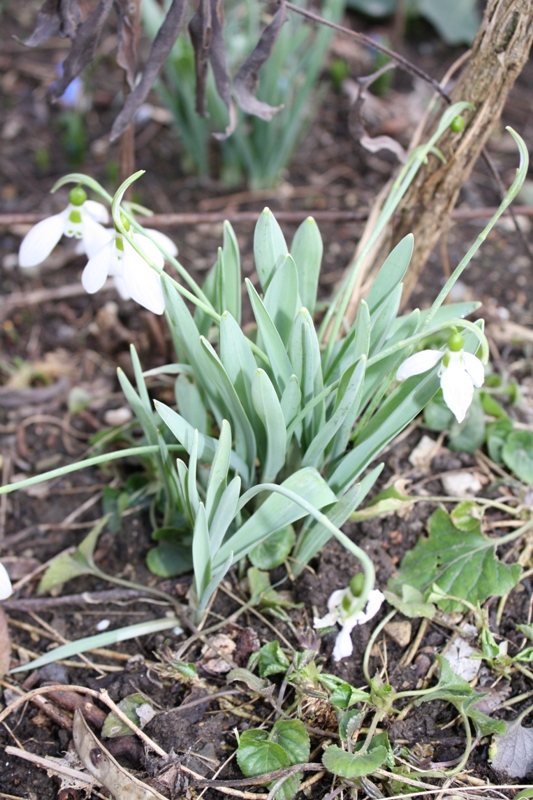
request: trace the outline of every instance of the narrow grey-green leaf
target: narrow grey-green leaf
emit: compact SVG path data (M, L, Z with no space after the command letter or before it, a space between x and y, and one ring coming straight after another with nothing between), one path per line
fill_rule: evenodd
M264 297L264 305L278 332L282 341L286 347L288 342L294 318L301 305L298 288L298 276L295 262L291 255L286 255L281 261L270 281Z
M292 366L292 370L298 379L302 394L302 401L303 407L323 390L322 370L320 348L313 321L307 309L302 308L294 320L289 342L289 354ZM309 413L304 421L304 428L307 440L311 441L324 424L325 420L325 400L315 406Z
M211 524L213 518L221 498L226 488L227 482L227 477L230 464L231 450L231 428L228 422L224 420L221 427L218 445L212 464L208 479L205 504L208 523Z
M223 278L222 282L223 290L223 310L228 310L240 326L241 320L242 292L242 280L239 248L236 236L230 223L225 220L223 228Z
M206 511L203 503L200 503L196 517L193 534L192 551L195 584L197 597L201 598L211 579L211 566L210 543Z
M271 211L265 207L259 218L254 231L254 256L257 271L262 288L266 291L279 258L288 254L289 250L280 227Z
M319 276L323 252L323 244L319 229L313 217L307 217L301 224L297 230L292 243L291 250L298 271L299 289L302 305L307 308L312 317L315 310Z
M214 511L213 518L209 530L211 542L211 552L213 557L217 552L226 534L236 515L238 508L241 486L241 480L239 476L235 476L230 482L226 488Z
M252 379L257 367L255 358L250 347L250 343L237 322L229 312L224 312L221 317L220 326L220 359L228 375L234 386L249 419L255 428L256 419L251 396L251 389Z
M414 238L412 234L408 234L393 249L386 259L373 282L372 287L367 298L369 309L372 314L398 286L404 278L411 259L414 245Z
M262 482L272 482L285 463L286 441L286 430L283 412L277 395L273 385L265 371L261 369L256 369L252 383L252 400L256 411L266 431L266 449L261 466L261 476Z
M262 344L270 361L270 365L278 393L282 393L293 371L286 349L278 332L260 297L250 281L246 279L246 284L252 308L257 324Z

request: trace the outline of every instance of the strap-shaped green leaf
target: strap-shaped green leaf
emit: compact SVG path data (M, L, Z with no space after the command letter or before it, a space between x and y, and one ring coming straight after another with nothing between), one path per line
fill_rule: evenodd
M222 311L228 311L240 326L241 320L242 294L242 281L240 257L238 242L232 227L228 221L225 221L223 228L223 265L221 286L222 290L222 299L221 301Z
M152 412L152 407L142 370L139 358L135 347L132 343L130 346L130 353L138 394L146 410L150 413Z
M196 593L197 597L201 598L211 579L211 553L206 511L203 503L200 503L196 517L193 534L192 551L194 574Z
M294 320L289 342L289 354L292 366L292 370L298 379L302 393L302 405L304 406L308 403L322 391L323 387L320 348L313 321L307 309L302 308ZM325 423L325 401L323 400L314 407L305 418L304 423L305 438L310 442Z
M123 392L126 398L141 426L146 437L151 444L157 444L157 429L155 424L153 412L148 410L122 369L118 367L117 372L117 376Z
M273 481L285 462L286 440L286 430L284 417L280 402L273 385L265 371L261 369L256 369L252 383L252 400L256 411L266 431L266 451L262 454L261 473L261 481L266 482Z
M256 361L250 347L249 342L238 323L229 312L224 312L221 317L219 346L220 352L220 359L229 378L234 386L244 408L248 418L255 428L258 421L253 406L251 392L252 379L257 367Z
M398 243L387 257L374 280L367 298L367 302L372 316L378 308L397 288L403 280L411 259L414 246L414 238L412 234L408 234Z
M374 416L365 426L353 449L342 459L329 478L329 482L334 491L340 494L353 482L367 465L380 453L382 449L412 421L435 394L439 387L437 367L420 380L419 376L406 381L393 391Z
M326 449L348 417L348 431L352 428L358 413L362 393L366 363L366 358L363 357L347 371L341 380L337 394L336 407L332 416L325 425L321 427L305 453L301 466L313 466L318 469L322 466Z
M208 523L211 524L212 519L222 496L226 488L228 472L230 466L231 448L231 428L228 421L224 420L222 424L216 453L212 463L208 479L205 504Z
M213 557L217 552L238 511L241 487L241 480L239 476L235 476L229 483L219 501L215 509L212 521L209 527L209 531L211 543L211 552Z
M286 349L274 323L257 292L250 281L246 278L246 284L255 319L264 349L269 359L274 380L278 393L282 393L293 371Z
M188 492L188 498L193 519L196 517L200 503L198 492L198 487L197 482L198 478L197 474L198 452L198 430L194 430L193 441L191 451L189 455L188 474L187 488Z
M252 475L256 454L256 443L253 429L233 384L227 374L221 361L213 348L205 338L201 336L200 345L195 354L197 366L203 375L207 394L216 402L217 395L221 400L224 407L224 416L229 419L234 436L235 450L248 466L248 473Z
M198 429L199 432L205 434L207 429L207 412L204 399L196 383L192 382L185 374L180 374L176 380L175 387L176 401L181 414L191 425L194 429Z
M288 428L300 410L302 397L299 383L297 377L293 373L290 378L281 397L280 403L282 410L286 428ZM294 432L299 438L298 430Z
M279 258L287 255L289 251L281 229L272 212L266 207L259 218L254 231L254 257L257 271L262 289L266 290L274 272Z
M302 305L299 294L298 285L298 275L296 265L291 255L284 256L272 277L264 297L264 305L278 332L282 341L286 347L288 342L293 322L297 312Z
M368 356L370 347L370 340L371 328L369 307L362 299L359 305L354 323L345 338L338 343L333 350L331 363L326 372L326 383L329 384L342 375L361 356Z
M393 322L396 318L400 305L403 286L401 283L389 295L373 314L371 312L371 332L370 355L377 353L381 348L388 337Z
M338 527L342 526L356 509L360 506L375 483L385 464L381 464L376 467L358 483L353 484L337 502L329 509L325 513L332 523ZM291 568L295 576L299 575L306 565L327 543L330 539L332 534L314 519L309 519L304 525L297 540L293 555L296 561Z
M159 415L188 453L190 453L192 448L195 429L178 413L164 404L156 400L154 404ZM198 458L204 461L211 462L215 455L218 444L218 440L214 438L198 433ZM231 469L237 471L242 476L244 483L249 483L250 479L247 465L233 450L230 457L230 463Z
M256 545L263 541L271 534L305 516L306 511L290 499L273 492L240 528L222 546L213 559L213 569L219 567L233 552L233 564L241 559ZM337 499L325 481L314 468L302 468L288 477L281 485L292 491L312 504L315 508L320 509L327 505L334 503ZM246 492L241 498L240 505L241 509L251 499L264 490L261 483Z
M291 252L297 267L299 283L299 289L302 305L308 309L312 317L315 310L319 276L323 253L323 244L319 229L313 217L307 217L301 224L297 230L292 243Z

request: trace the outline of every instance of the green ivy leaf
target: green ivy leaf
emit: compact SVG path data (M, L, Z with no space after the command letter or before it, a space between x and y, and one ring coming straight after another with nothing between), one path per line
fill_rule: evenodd
M520 480L527 484L533 483L533 431L514 431L508 435L502 450L502 458L507 467L509 467Z
M522 568L517 564L509 566L496 559L494 542L482 533L479 521L474 530L465 531L456 527L449 516L443 509L438 509L429 519L429 538L419 540L414 548L406 554L401 564L398 576L389 582L389 590L398 594L401 590L402 585L406 583L421 591L429 590L435 582L444 593L464 599L473 604L481 603L491 596L502 596L513 588L519 580ZM444 611L462 610L463 606L456 601L444 599L439 604Z
M380 767L387 760L388 754L387 748L381 745L369 750L365 754L351 753L346 752L336 745L330 745L325 751L322 760L323 765L332 773L341 777L349 779L361 777L370 774Z
M283 528L270 536L250 551L249 558L252 564L262 570L269 570L284 563L292 549L296 540L296 536L292 524Z

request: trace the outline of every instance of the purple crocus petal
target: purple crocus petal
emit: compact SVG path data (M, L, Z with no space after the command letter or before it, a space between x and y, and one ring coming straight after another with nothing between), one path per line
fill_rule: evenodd
M22 241L19 251L19 263L20 267L33 267L43 262L49 255L55 246L59 241L64 232L70 209L68 208L62 212L39 222L28 232Z

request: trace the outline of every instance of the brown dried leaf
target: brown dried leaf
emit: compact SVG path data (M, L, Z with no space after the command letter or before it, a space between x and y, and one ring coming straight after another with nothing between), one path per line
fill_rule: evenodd
M136 112L147 96L184 23L188 7L188 0L173 0L169 10L154 40L148 60L143 71L142 78L135 88L128 96L123 108L114 123L110 135L111 141L116 140L131 123Z
M89 728L80 711L76 709L73 726L73 739L76 750L86 770L117 800L166 800L165 797L133 776L114 759Z
M237 120L236 111L231 96L231 80L228 71L226 49L223 33L223 21L222 0L201 0L200 4L189 25L189 31L195 54L196 76L196 111L202 116L207 116L206 97L206 87L208 66L210 62L213 71L217 92L227 107L229 114L229 125L223 133L213 135L218 139L225 139L234 131Z
M11 642L9 633L7 617L1 606L0 607L0 677L3 677L9 671L11 650Z
M58 35L63 38L67 37L73 38L81 21L81 16L77 0L45 0L38 14L35 28L31 36L23 44L29 47L35 47L53 36Z
M118 38L117 57L117 63L126 72L126 79L131 90L134 90L138 59L138 38L136 34L138 27L136 24L136 18L139 12L139 4L128 0L114 0L114 5L117 15L117 34Z
M280 30L287 18L285 0L281 0L280 5L275 14L271 23L264 31L255 49L237 72L234 83L234 91L239 106L247 113L252 114L266 121L270 121L275 114L284 106L274 107L258 100L255 96L259 78L259 70L270 55L277 39Z
M82 24L77 28L69 54L62 65L63 73L61 77L54 85L52 95L56 99L60 97L70 83L94 58L102 29L113 4L113 0L100 0L97 6Z
M360 137L360 144L367 150L374 153L384 149L388 150L397 156L398 160L402 163L405 163L407 156L406 151L398 141L386 135L372 137L366 134Z

